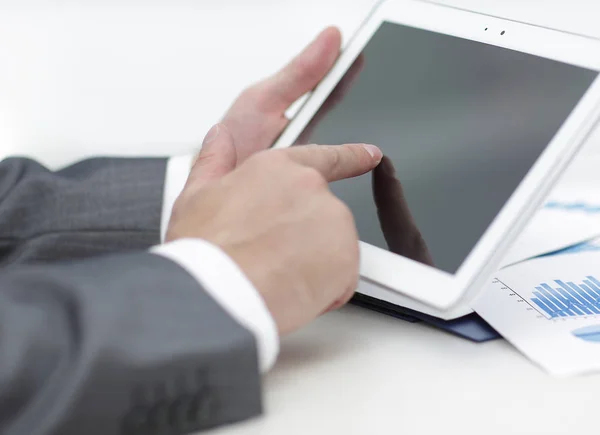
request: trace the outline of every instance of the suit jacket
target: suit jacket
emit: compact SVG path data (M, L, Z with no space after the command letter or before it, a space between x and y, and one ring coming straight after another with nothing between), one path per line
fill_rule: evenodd
M230 317L187 272L169 260L144 251L158 242L166 164L166 159L90 159L54 173L28 159L13 158L0 162L0 433L4 435L68 435L183 434L249 418L261 412L260 377L254 336Z

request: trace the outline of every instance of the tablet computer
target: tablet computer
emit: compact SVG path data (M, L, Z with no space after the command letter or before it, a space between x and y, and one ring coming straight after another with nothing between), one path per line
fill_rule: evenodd
M331 189L353 212L361 242L360 293L445 319L455 318L471 312L470 303L497 268L505 253L597 123L600 113L600 44L598 40L416 0L389 0L380 2L347 45L333 69L308 98L274 146L278 148L304 144L374 143L385 153L381 164L369 174L331 184Z

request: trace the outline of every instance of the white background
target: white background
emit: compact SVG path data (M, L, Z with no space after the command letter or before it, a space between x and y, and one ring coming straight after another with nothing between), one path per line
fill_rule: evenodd
M373 0L96 0L0 0L0 157L10 154L34 155L53 168L89 155L161 155L182 153L195 149L210 125L218 119L242 88L279 67L326 25L337 24L348 37L373 4ZM266 415L256 421L217 431L226 434L396 434L570 434L582 431L596 434L600 375L561 380L550 378L502 341L477 345L420 325L414 325L351 307L324 317L283 342L279 364L265 379ZM501 16L600 37L600 4L594 0L443 0L451 4ZM585 152L594 153L598 142L595 138Z

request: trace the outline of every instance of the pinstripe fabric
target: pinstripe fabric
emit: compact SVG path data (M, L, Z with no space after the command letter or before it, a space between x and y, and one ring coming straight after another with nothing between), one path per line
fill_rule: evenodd
M120 159L100 158L87 160L56 172L51 172L32 160L17 158L11 158L0 163L0 265L4 265L24 262L76 259L102 254L147 248L159 242L159 237L166 159L143 158L137 159L126 158Z
M15 158L0 162L0 433L4 435L89 435L184 434L254 417L262 412L258 357L255 338L216 303L183 268L166 258L141 251L158 243L166 159L91 159L53 173L31 160Z

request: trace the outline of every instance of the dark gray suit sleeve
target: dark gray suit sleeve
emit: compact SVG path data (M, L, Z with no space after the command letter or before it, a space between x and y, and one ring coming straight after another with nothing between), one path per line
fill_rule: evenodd
M0 269L0 432L4 435L124 435L183 434L255 416L261 412L260 384L256 345L251 333L239 325L214 302L184 270L169 260L147 252L99 257L78 262L48 265L25 265Z
M166 162L165 158L97 158L82 161L59 171L52 172L34 161L22 158L10 158L0 162L0 265L77 259L110 253L145 249L159 242Z

